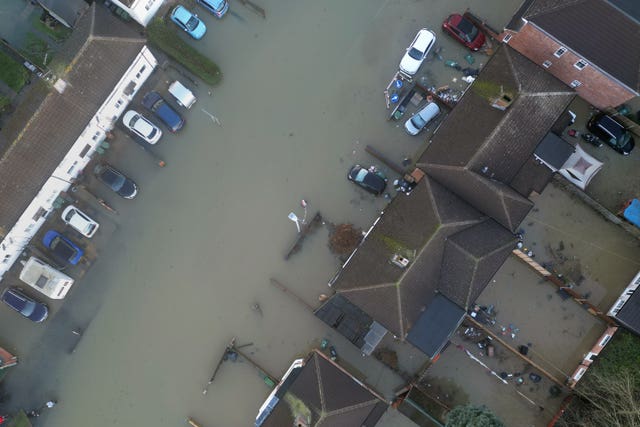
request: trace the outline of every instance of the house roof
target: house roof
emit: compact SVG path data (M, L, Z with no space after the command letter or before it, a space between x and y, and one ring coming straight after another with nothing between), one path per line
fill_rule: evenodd
M84 10L88 8L88 3L84 0L38 0L42 7L64 20L69 26L73 27L78 18L80 17Z
M634 19L640 23L640 3L636 0L609 0L611 4L617 7Z
M433 301L420 317L407 336L409 342L428 356L432 358L440 351L443 345L461 322L465 315L465 310L441 294L437 294Z
M263 423L263 427L277 427L294 425L295 418L303 412L311 416L309 427L349 427L356 426L373 427L388 407L387 403L351 375L345 370L318 351L314 350L277 405Z
M639 335L640 335L640 291L632 293L628 300L624 304L620 310L614 316L616 320L626 328Z
M482 212L490 216L503 226L514 231L532 207L532 203L509 185L527 164L538 144L575 96L564 84L511 48L503 46L497 50L475 81L435 134L430 145L417 162L417 166ZM513 101L504 111L491 106L493 100L505 94Z
M68 83L63 93L52 90L19 135L0 159L0 198L3 202L0 208L0 227L8 231L14 224L71 147L145 44L144 38L125 27L104 8L93 4L80 20L64 51L72 50L75 54L66 58L70 62L67 73L62 78Z
M525 15L525 19L531 22L561 43L624 84L636 92L640 92L640 25L637 2L594 0L564 1L537 0Z
M446 237L483 221L486 217L432 179L425 177L408 196L397 196L387 208L379 221L332 285L336 292L348 299L397 336L403 337L435 296L438 284ZM389 262L395 253L410 259L409 267L403 269Z

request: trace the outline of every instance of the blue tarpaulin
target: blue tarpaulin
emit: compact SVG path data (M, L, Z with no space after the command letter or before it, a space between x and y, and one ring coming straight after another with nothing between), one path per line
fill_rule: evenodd
M624 209L623 214L624 218L628 221L635 225L635 226L640 227L640 201L637 199L633 199L629 205Z

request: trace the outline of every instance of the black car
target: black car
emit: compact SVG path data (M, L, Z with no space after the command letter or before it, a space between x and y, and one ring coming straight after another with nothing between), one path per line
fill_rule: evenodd
M364 168L356 164L350 170L348 174L348 179L367 191L373 194L378 195L382 194L386 188L387 182L387 177L373 166L367 169Z
M137 195L138 189L137 184L122 173L106 163L98 164L94 169L94 173L99 180L120 196L127 199L132 199Z
M35 322L42 322L48 317L48 307L44 304L36 301L24 294L17 288L5 288L5 290L0 297L1 300L10 307L25 317Z
M635 145L634 139L624 126L617 121L611 116L605 113L599 113L592 117L587 124L588 130L615 150L624 155L629 155Z

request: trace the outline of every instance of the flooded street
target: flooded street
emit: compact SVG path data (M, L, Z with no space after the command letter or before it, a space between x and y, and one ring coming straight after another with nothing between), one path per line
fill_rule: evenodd
M367 228L387 203L362 192L346 180L347 169L354 163L377 163L363 149L369 143L399 163L404 157L414 158L425 148L424 137L409 137L398 122L387 122L383 90L393 75L403 52L421 26L435 30L443 57L461 62L467 52L441 33L439 27L446 14L469 7L500 30L521 0L494 0L489 11L486 2L476 1L294 1L290 0L261 4L267 11L266 21L234 2L230 14L219 22L200 10L210 31L197 46L220 65L226 77L210 96L203 84L193 90L200 100L186 115L187 125L179 135L167 135L157 148L169 165L160 170L131 147L117 162L142 186L138 199L118 204L117 230L64 307L86 331L75 352L54 365L43 362L39 390L56 396L60 403L44 420L47 426L179 426L191 415L205 426L250 426L269 389L248 363L225 363L205 397L201 392L225 346L234 335L240 344L253 342L246 350L273 375L280 376L295 357L304 355L325 336L335 341L338 352L352 363L361 363L355 348L337 336L292 298L270 285L270 278L277 278L314 306L319 294L330 292L326 284L340 265L327 248L327 228L322 228L305 241L302 251L286 261L282 258L295 239L296 227L287 217L290 211L303 218L301 199L307 200L309 218L319 210L327 221ZM425 66L428 85L464 88L467 84L451 80L451 70L435 60ZM384 372L366 379L373 387L388 387L393 376ZM46 358L34 343L26 364ZM203 110L218 117L222 126L215 124ZM487 58L477 54L476 67ZM251 309L258 302L262 313Z

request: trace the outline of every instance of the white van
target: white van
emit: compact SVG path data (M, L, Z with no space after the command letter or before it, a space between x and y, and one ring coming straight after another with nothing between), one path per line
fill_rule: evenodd
M196 98L190 90L176 80L169 86L168 90L171 95L175 98L178 104L188 109L190 109L196 101Z
M31 257L25 262L22 270L19 276L20 280L52 299L63 299L66 295L75 280L66 275L35 257Z

